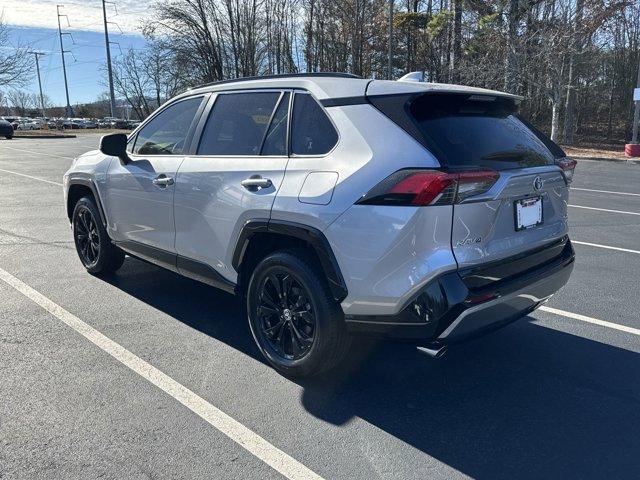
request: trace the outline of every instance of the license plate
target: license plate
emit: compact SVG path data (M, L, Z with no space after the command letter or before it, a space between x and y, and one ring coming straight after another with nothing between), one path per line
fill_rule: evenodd
M523 199L515 201L515 220L516 224L515 226L517 231L534 227L543 223L543 218L542 197L533 197L531 198Z

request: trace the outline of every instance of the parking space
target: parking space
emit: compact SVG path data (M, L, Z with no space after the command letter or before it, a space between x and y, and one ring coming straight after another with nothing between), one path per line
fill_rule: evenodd
M326 479L417 478L634 478L640 470L640 384L640 328L638 284L640 259L640 166L608 162L579 162L570 199L570 225L578 259L571 281L546 306L631 328L627 332L542 310L488 337L451 350L436 361L406 345L359 341L345 370L326 378L297 382L283 378L263 363L252 341L239 299L131 258L117 274L106 280L87 275L76 256L62 200L61 180L73 157L98 144L98 136L84 135L75 139L0 141L0 274L5 273L0 285L0 477L109 478L308 478L315 474ZM27 287L61 309L46 311ZM99 345L91 339L93 328L109 341ZM76 319L88 328L80 332L64 320Z

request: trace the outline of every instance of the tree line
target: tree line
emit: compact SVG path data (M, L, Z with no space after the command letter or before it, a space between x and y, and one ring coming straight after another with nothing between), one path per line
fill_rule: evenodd
M126 101L136 116L142 119L167 99L188 87L209 82L252 75L324 71L347 72L369 78L389 78L388 55L391 40L391 78L396 79L409 71L423 71L426 81L464 84L512 92L526 97L520 112L560 143L589 142L618 143L629 139L633 108L632 96L640 61L640 3L636 0L394 0L310 0L158 0L140 29L150 45L143 51L130 49L114 61L114 81L118 97ZM390 12L392 36L389 31Z

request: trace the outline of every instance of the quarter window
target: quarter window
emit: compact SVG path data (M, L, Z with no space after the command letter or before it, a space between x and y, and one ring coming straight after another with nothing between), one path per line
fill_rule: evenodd
M272 114L281 93L277 92L252 92L243 93L219 94L204 129L198 150L198 155L259 155L264 137L267 131Z
M302 93L297 93L294 97L293 113L292 118L291 145L293 154L302 155L321 155L327 153L334 147L338 140L338 135L327 115L322 108L310 94Z
M142 155L175 155L185 153L186 138L193 122L203 97L196 97L177 102L166 108L147 123L138 133L132 153Z

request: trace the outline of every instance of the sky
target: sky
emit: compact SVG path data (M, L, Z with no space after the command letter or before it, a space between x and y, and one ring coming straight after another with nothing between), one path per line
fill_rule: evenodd
M72 34L63 36L64 48L73 52L65 54L70 101L72 105L96 100L103 92L107 91L104 69L106 56L101 0L0 0L0 13L10 32L10 45L0 45L0 48L12 49L18 46L28 46L31 50L46 53L39 58L43 93L49 96L53 104L62 106L66 103L57 22L56 3L63 4L59 12L68 16L68 25L64 16L60 20L64 31ZM108 21L118 23L109 25L110 40L119 44L111 44L111 54L113 60L129 48L144 49L146 43L141 34L142 21L150 18L152 13L152 0L114 0L115 5L107 4ZM35 93L39 90L34 67L33 79L22 89Z

